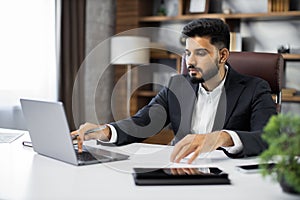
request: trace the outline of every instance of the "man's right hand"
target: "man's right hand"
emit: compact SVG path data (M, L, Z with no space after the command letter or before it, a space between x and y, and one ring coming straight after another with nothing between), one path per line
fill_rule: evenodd
M78 146L78 152L81 153L82 151L82 147L83 141L88 140L96 139L97 140L105 141L109 141L111 137L111 133L110 128L106 125L98 125L90 123L86 123L82 125L81 125L78 130L72 131L71 134L72 137L76 137ZM107 127L103 129L98 131L87 134L84 134L88 131L99 127L100 126L105 126Z

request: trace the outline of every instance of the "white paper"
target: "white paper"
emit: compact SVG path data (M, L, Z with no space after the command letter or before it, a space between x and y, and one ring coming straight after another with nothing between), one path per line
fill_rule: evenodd
M10 143L12 142L24 134L24 131L15 130L9 129L1 129L0 127L0 143Z

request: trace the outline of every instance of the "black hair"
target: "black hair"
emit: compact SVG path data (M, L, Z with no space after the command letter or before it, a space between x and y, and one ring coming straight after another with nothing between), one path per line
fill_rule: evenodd
M207 36L210 37L210 42L211 44L216 46L221 49L225 47L225 48L229 49L230 41L230 34L229 27L223 20L214 18L201 18L192 21L186 25L184 27L182 31L182 37L186 38L189 37L193 37L197 36L199 37L203 37Z

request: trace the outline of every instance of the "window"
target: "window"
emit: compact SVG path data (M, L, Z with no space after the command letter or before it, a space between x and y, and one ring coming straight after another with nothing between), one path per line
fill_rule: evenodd
M1 57L0 70L0 110L4 107L13 107L19 105L19 98L29 98L53 100L57 100L58 82L55 48L55 1L51 0L10 0L0 2L0 22L1 26L0 37L0 53Z

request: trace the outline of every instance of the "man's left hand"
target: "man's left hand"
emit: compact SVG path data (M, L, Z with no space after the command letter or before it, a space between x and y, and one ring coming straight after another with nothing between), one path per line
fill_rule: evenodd
M197 158L200 153L210 152L217 149L218 147L223 146L232 146L233 142L230 136L227 132L221 131L217 131L212 133L204 134L190 134L186 136L175 145L172 153L170 158L172 162L176 162L177 163L185 157L192 153L194 153L188 161L188 164L190 164Z

